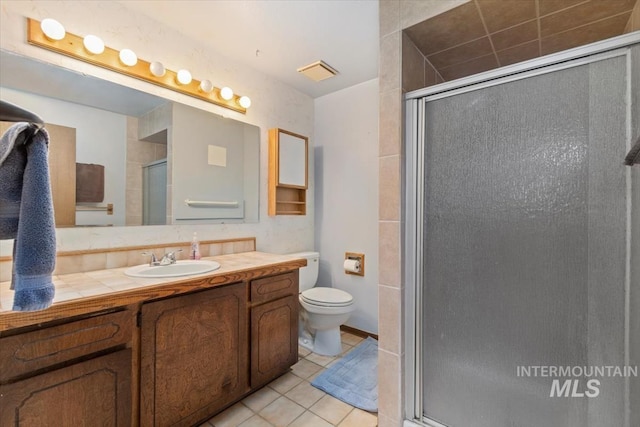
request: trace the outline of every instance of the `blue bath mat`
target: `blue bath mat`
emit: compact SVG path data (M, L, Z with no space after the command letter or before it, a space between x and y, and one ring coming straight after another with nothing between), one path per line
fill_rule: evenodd
M372 412L378 412L378 390L377 386L378 344L377 340L369 337L324 372L314 379L311 384L317 388L355 407Z

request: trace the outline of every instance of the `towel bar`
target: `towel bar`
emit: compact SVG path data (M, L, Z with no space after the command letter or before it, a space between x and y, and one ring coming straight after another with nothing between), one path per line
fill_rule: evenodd
M108 216L109 215L113 215L113 204L108 204L105 206L98 206L80 205L76 205L76 211L106 211Z
M185 199L185 205L192 207L214 207L233 208L238 207L239 204L238 201L200 201Z

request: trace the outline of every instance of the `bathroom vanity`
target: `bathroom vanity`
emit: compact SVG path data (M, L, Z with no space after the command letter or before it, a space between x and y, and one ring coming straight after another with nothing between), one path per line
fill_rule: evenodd
M189 426L205 420L284 373L297 361L298 289L298 269L306 264L306 260L257 252L248 252L208 258L222 264L221 269L197 277L154 279L127 279L121 269L105 270L104 276L94 271L91 277L104 277L104 282L111 282L121 274L123 280L133 280L140 284L130 289L60 302L41 312L27 313L0 310L0 425L32 425L45 417L63 425L72 425L81 419L86 424L159 426L172 425ZM69 280L78 280L78 274L69 275ZM58 276L64 287L65 278Z

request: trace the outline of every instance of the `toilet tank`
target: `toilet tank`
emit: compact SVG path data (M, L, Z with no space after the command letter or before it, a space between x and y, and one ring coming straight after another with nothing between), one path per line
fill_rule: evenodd
M307 266L299 269L299 288L300 292L313 288L315 285L318 277L319 267L319 252L300 252L291 254L289 255L299 258L307 258Z

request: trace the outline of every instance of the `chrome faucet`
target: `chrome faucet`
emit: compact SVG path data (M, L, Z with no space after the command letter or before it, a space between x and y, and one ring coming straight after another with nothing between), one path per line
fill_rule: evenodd
M158 264L163 266L168 265L175 264L176 262L176 252L182 252L182 248L180 250L169 252L164 255Z
M166 253L159 261L154 252L143 252L141 255L150 256L150 260L149 265L152 266L164 266L174 264L177 262L176 257L176 252L182 252L182 249Z
M150 256L150 260L149 265L152 266L156 266L160 265L160 263L157 258L155 254L152 252L143 252L142 255L149 256Z

